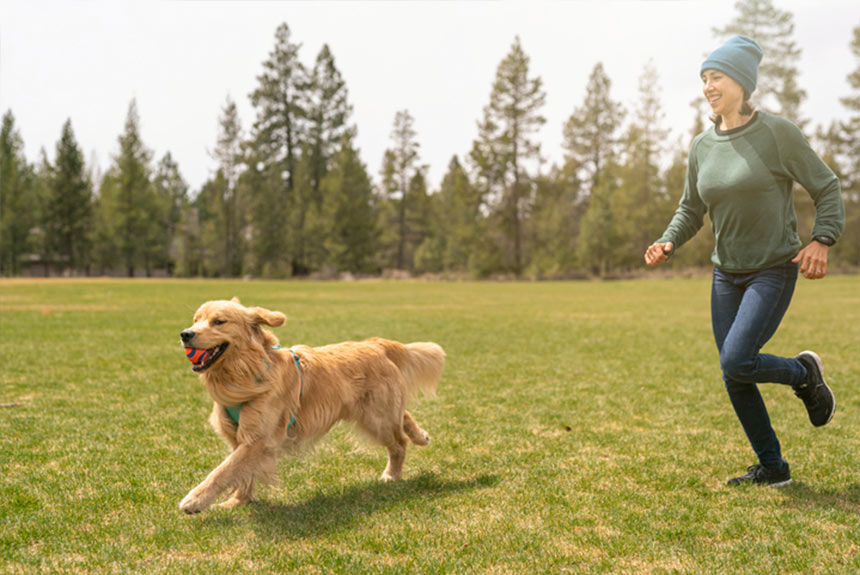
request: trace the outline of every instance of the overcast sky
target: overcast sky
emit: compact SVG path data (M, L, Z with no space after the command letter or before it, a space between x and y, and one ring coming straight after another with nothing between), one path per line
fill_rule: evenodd
M69 117L86 160L105 171L116 154L130 100L137 99L143 140L157 159L171 151L186 181L196 192L217 167L210 155L216 141L219 117L228 96L236 101L246 135L256 116L248 97L274 44L275 28L286 21L303 62L311 66L323 44L328 43L347 85L362 158L376 182L385 148L391 147L390 134L396 111L407 108L415 120L422 162L429 165L430 189L436 190L452 155L466 156L477 133L476 125L488 100L496 69L518 35L529 59L531 76L541 76L547 96L543 112L547 121L540 134L543 154L551 162L561 161L562 125L583 101L588 75L599 60L612 80L612 95L630 110L636 103L639 76L649 59L655 64L670 141L687 140L695 112L689 103L701 95L698 72L705 55L718 45L711 31L735 17L733 0L425 1L164 1L0 0L0 111L12 110L32 163L44 146L53 161L63 122ZM794 14L796 42L802 50L800 84L809 94L802 110L813 128L845 115L838 99L851 93L845 76L858 66L849 49L853 28L860 25L860 0L775 0L775 5Z

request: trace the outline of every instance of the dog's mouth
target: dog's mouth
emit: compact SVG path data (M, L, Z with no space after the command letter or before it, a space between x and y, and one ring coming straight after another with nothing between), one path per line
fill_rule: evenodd
M225 351L229 345L229 343L225 342L214 348L207 350L207 357L203 362L192 366L192 371L199 373L205 371L217 361Z

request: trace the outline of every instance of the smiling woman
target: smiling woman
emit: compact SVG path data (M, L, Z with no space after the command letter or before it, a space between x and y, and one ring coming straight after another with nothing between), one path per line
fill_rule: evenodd
M777 486L791 482L791 475L757 384L778 383L790 386L806 407L813 426L827 425L835 410L835 397L824 379L821 358L814 352L804 351L790 358L758 353L776 331L791 301L799 272L811 280L825 277L828 251L844 228L845 213L838 179L812 149L798 128L786 119L762 112L754 112L747 102L755 90L762 50L752 37L736 35L709 55L700 68L704 94L714 114L714 126L694 139L689 156L686 185L679 207L662 237L648 248L645 255L647 265L659 265L702 227L705 213L710 214L715 238L714 269L711 302L712 326L726 388L738 418L759 461L744 474L729 481L730 485L753 483ZM798 234L793 202L795 181L808 190L815 203L816 217L812 240L805 248Z
M763 55L761 49L753 39L747 36L738 35L732 38L721 47L711 53L700 69L703 82L703 92L714 114L712 121L723 130L734 129L744 125L752 119L753 109L749 103L749 99L756 86L758 74L758 65Z

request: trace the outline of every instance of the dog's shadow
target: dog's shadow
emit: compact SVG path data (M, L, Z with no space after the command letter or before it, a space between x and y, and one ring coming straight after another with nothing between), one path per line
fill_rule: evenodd
M407 502L411 505L417 500L427 500L444 498L452 494L493 487L500 481L496 476L484 475L468 479L452 480L441 478L432 473L423 473L415 477L392 483L384 483L377 480L359 483L338 492L319 493L301 502L291 504L275 503L264 500L252 503L248 508L251 519L256 525L261 535L274 538L288 538L292 539L311 538L341 530L377 512L395 508ZM219 520L225 519L225 515L220 514Z

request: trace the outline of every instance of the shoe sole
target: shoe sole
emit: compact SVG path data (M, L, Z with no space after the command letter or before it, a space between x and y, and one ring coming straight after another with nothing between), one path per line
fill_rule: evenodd
M831 421L836 409L836 401L835 394L833 394L832 390L827 384L823 374L823 364L818 354L810 350L799 353L797 357L804 355L811 357L814 361L818 370L818 373L821 379L822 383L828 391L833 401L833 405L830 413L826 421L816 426L817 428L825 425Z
M727 482L726 486L733 487L737 487L741 486L745 484L751 484L769 487L772 488L777 488L786 486L792 483L792 479L790 478L783 481L772 483L756 483L752 481L744 481L735 483Z

